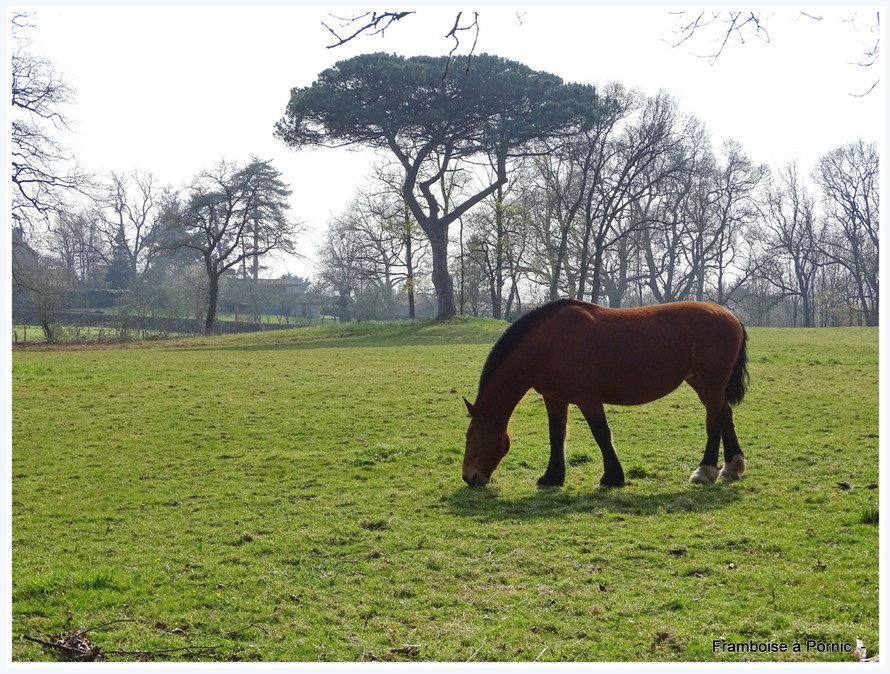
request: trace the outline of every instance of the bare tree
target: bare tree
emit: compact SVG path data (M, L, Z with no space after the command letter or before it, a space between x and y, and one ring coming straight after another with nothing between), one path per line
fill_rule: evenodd
M583 201L583 192L577 187L580 181L575 173L573 163L565 159L564 155L545 153L533 161L538 176L537 195L534 206L535 234L537 238L539 251L536 265L540 271L541 283L547 284L548 300L557 299L565 285L567 294L574 297L575 291L568 268L571 263L569 259L569 236Z
M365 196L365 203L371 219L363 221L368 225L364 236L371 245L371 260L379 260L384 262L383 278L390 289L390 295L394 294L397 286L401 285L408 302L408 318L413 321L416 316L416 291L418 276L424 273L423 269L429 250L428 242L402 195L401 175L382 166L375 169L375 183L380 188ZM443 177L442 189L445 206L450 203L450 192L455 186L454 182Z
M141 172L137 170L128 174L112 173L107 184L101 187L97 201L102 219L106 249L108 253L109 281L114 287L127 288L132 284L146 265L150 256L156 249L154 245L160 225L162 211L163 193L155 176L149 172Z
M878 325L879 291L878 273L880 176L877 144L861 141L833 150L819 160L814 176L822 191L824 208L831 235L825 242L823 253L833 262L848 270L855 287L855 300L862 312L867 326Z
M640 104L640 97L615 82L604 88L604 95L608 103L594 125L581 130L569 141L553 146L546 146L533 164L539 176L540 188L539 215L540 229L538 233L542 241L548 275L548 295L551 300L557 299L562 288L570 296L582 295L589 269L590 249L598 243L592 235L594 221L590 211L598 185L604 181L612 168L610 164L615 152L614 134L619 126ZM574 251L572 244L573 237L578 242Z
M418 277L426 273L425 262L428 246L426 239L401 196L400 176L391 174L383 167L377 167L373 184L361 190L345 210L330 222L320 251L322 274L328 286L340 296L339 305L344 321L352 317L391 318L397 315L400 301L407 298L409 320L416 317L415 300ZM351 302L355 303L354 312L345 313Z
M750 278L754 268L751 262L751 248L745 237L746 232L752 227L758 216L758 190L768 174L768 168L764 165L755 165L744 153L740 144L735 141L728 141L723 145L722 163L718 163L714 176L714 194L711 211L715 227L715 237L711 262L714 273L714 288L713 301L726 305L731 295Z
M561 213L560 199L548 185L545 175L554 173L547 165L547 156L533 159L529 171L530 175L525 188L523 202L529 216L529 231L526 237L529 242L529 255L528 259L533 285L546 289L544 295L547 300L551 299L553 292L559 293L564 274L565 258L568 252L563 253L562 239L565 221Z
M770 43L773 38L769 30L773 16L771 12L744 10L701 10L687 11L672 12L676 18L676 26L673 39L669 41L675 48L683 45L690 46L693 41L704 40L708 43L704 52L697 55L715 62L732 42L742 45L752 41ZM862 39L864 45L860 58L850 62L863 67L870 67L878 63L881 47L881 16L879 10L868 10L864 19L855 11L845 20L857 34L866 33ZM800 10L797 17L815 22L825 20L821 14ZM860 96L869 95L881 80L876 79L865 92L853 95Z
M665 184L690 169L689 144L699 142L700 129L692 118L684 119L679 113L677 101L664 92L646 100L639 109L636 120L626 125L607 148L608 155L596 180L592 182L584 210L584 244L582 248L582 261L585 266L582 272L579 293L583 298L584 286L588 286L587 297L596 302L602 293L603 261L607 250L620 239L630 234L629 224L644 229L654 225L662 216L643 204L654 204Z
M66 272L69 289L81 289L98 286L103 282L107 269L108 248L103 238L99 215L93 210L81 210L74 212L63 212L57 217L51 230L47 233L45 246L46 250Z
M203 261L209 284L205 332L211 334L215 326L221 277L246 259L258 258L275 251L295 254L295 237L299 226L287 217L289 190L269 161L254 159L243 169L223 161L213 170L201 172L191 183L187 204L166 223L169 229L164 246L188 248L197 252Z
M467 245L467 253L476 269L476 274L484 286L488 296L491 316L496 319L502 319L510 315L519 294L519 281L527 240L524 233L529 227L528 209L506 187L502 187L469 217L471 232ZM513 182L510 187L520 186L523 184ZM510 286L506 296L504 292L506 286Z
M757 237L760 250L758 274L782 295L791 299L797 312L798 307L802 317L803 327L815 327L815 292L817 275L824 259L820 252L823 246L822 233L817 227L814 199L802 184L796 164L790 163L781 169L768 188ZM798 317L795 312L795 326Z
M737 143L730 142L724 145L722 158L716 157L705 141L689 149L690 170L679 174L669 181L659 224L644 233L650 268L650 288L659 302L684 299L713 300L724 304L730 295L750 274L750 269L742 257L741 231L757 217L753 194L765 174L765 167L752 165ZM654 258L657 250L663 256L657 263ZM697 136L704 141L703 133Z
M349 323L352 319L352 310L353 294L360 285L362 276L361 261L364 251L364 243L353 226L350 218L339 217L332 221L327 229L322 243L317 252L319 269L319 277L321 284L336 293L338 298L338 315L341 323Z
M73 101L74 91L58 74L50 61L31 52L31 45L26 32L34 28L27 13L13 12L11 25L12 47L10 76L11 96L11 148L12 170L11 214L13 226L24 232L30 232L37 223L49 224L52 215L59 213L68 191L83 189L88 179L82 172L63 168L70 165L72 159L57 138L58 132L69 130L68 119L63 110Z
M662 303L692 299L691 295L698 273L698 267L702 259L703 232L695 227L704 224L701 219L696 224L687 214L688 202L695 199L690 194L696 187L691 171L689 175L679 175L664 181L661 187L667 193L651 201L642 219L646 224L641 227L642 246L646 261L647 285L657 302Z

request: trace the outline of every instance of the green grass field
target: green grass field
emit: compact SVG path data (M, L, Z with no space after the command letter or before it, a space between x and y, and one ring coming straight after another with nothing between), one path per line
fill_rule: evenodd
M703 452L705 413L688 386L647 407L608 409L614 440L629 480L624 489L597 490L602 459L579 412L570 411L567 485L559 490L535 490L548 453L546 412L533 392L520 403L511 424L512 448L487 488L470 490L460 479L466 412L460 397L474 398L480 368L503 323L467 320L444 324L331 326L236 337L203 338L146 347L81 350L17 350L13 354L12 538L12 656L17 661L69 660L73 655L42 643L66 639L105 660L318 661L739 661L853 661L848 649L860 638L873 656L878 650L878 490L865 488L878 482L878 330L750 329L751 386L735 424L749 463L745 480L704 488L686 483ZM733 644L774 644L774 651L741 656Z

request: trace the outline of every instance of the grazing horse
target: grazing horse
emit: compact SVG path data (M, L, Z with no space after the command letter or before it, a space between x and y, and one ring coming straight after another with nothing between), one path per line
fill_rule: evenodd
M539 307L512 324L495 343L482 369L476 403L465 402L470 415L463 466L463 479L471 486L487 485L493 472L510 448L507 424L517 404L532 387L542 395L549 418L550 456L546 471L538 481L538 487L563 486L565 475L565 443L568 406L573 403L581 410L603 455L604 471L600 486L616 487L624 485L624 472L613 446L603 404L638 405L664 397L686 381L696 392L706 409L707 441L703 459L690 478L691 483L712 484L720 477L728 480L739 479L747 466L734 429L732 407L744 398L747 382L746 329L732 312L718 305L696 302L682 302L638 308L614 309L574 300L561 300ZM725 465L718 471L717 461L722 437Z

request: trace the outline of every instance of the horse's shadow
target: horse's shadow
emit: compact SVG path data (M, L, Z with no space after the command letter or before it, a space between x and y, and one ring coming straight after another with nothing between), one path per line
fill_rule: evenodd
M600 512L632 516L647 516L659 513L678 513L703 512L726 507L742 498L740 492L732 484L720 483L710 487L689 486L672 491L654 493L639 493L634 491L632 483L621 489L596 489L589 492L565 492L558 489L530 491L529 495L514 499L503 498L497 486L458 488L445 499L454 514L494 520L556 518L575 513L593 513Z

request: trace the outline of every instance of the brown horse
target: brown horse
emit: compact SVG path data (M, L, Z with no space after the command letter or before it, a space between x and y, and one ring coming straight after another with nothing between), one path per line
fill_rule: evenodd
M603 455L604 472L599 484L605 488L624 485L624 472L615 451L603 404L638 405L664 397L686 381L695 391L706 408L707 442L703 458L689 482L712 485L719 477L730 480L740 478L747 465L734 430L732 408L744 398L747 382L746 330L737 317L727 309L708 303L684 302L630 309L612 309L574 300L562 300L542 306L513 323L494 345L482 370L475 404L464 399L471 418L467 433L462 478L471 486L485 485L510 447L507 424L519 401L532 387L543 396L549 419L550 459L544 475L538 480L539 487L562 486L565 476L564 446L568 405L579 406ZM725 466L719 471L717 465L721 436L724 447Z

